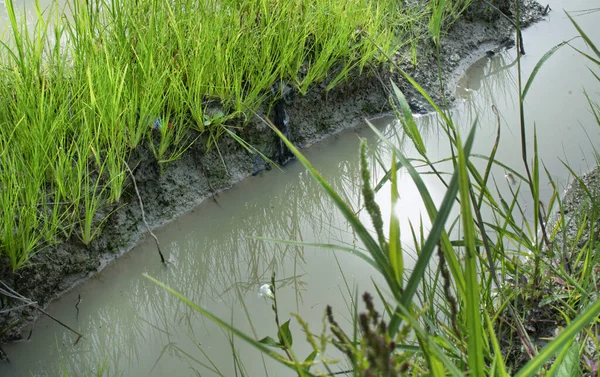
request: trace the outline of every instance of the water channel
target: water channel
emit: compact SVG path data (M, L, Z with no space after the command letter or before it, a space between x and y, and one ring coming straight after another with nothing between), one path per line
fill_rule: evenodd
M12 363L0 363L0 377L57 375L62 368L72 376L93 375L104 363L106 375L153 376L236 375L232 346L238 354L248 375L291 375L237 339L231 340L226 333L142 276L144 272L165 283L196 303L258 338L277 335L270 303L257 295L260 285L269 281L272 271L276 271L280 312L285 321L291 312L298 313L319 334L326 304L332 306L342 326L348 322L351 296L354 292L373 291L373 281L381 282L375 271L358 258L345 253L306 247L290 246L257 240L253 236L332 244L360 245L354 234L319 186L297 161L283 171L273 170L257 177L250 177L219 196L217 202L207 200L192 211L155 232L174 262L166 268L160 264L153 241L149 238L93 278L52 303L47 310L86 336L75 345L71 333L43 316L36 323L31 340L3 346ZM571 48L565 46L540 71L526 102L528 125L537 127L540 154L547 168L563 190L571 178L563 163L568 163L579 174L596 167L594 149L600 134L584 96L583 87L594 98L599 99L600 85L586 68L587 61ZM458 104L452 115L465 133L478 118L474 153L489 154L498 128L492 106L496 106L501 114L502 134L497 159L521 172L515 51L511 50L477 62L467 72L457 88ZM358 154L359 137L369 141L374 180L384 175L376 163L376 155L389 164L389 155L370 129L360 126L335 136L304 151L311 162L356 209L360 208ZM576 32L562 11L565 6L568 11L593 8L595 0L553 1L549 5L554 9L548 19L532 26L524 34L528 54L523 59L524 78L528 76L544 53L558 43L575 36ZM423 209L416 189L407 176L401 175L399 212L406 251L411 249L410 222L418 226ZM449 147L435 116L423 116L418 119L432 161L449 156ZM600 13L577 16L578 23L600 45ZM403 138L401 128L393 118L383 117L374 121L384 134L395 140ZM296 353L306 356L310 351L298 324L292 321ZM444 186L432 175L423 175L435 201L439 202L444 194ZM384 188L377 196L386 218L390 211L388 190ZM508 189L504 170L498 168L492 173L501 190ZM408 141L402 146L408 156L417 156ZM546 200L552 189L544 184L543 193ZM586 48L582 40L574 40L575 47ZM74 307L79 297L83 298L78 310Z

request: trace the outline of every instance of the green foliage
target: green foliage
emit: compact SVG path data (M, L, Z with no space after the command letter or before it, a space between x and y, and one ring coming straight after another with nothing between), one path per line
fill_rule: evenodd
M442 33L454 23L467 8L471 4L472 0L456 0L452 1L448 0L432 0L430 3L430 8L431 16L429 20L428 27L429 35L434 44L439 45L442 38Z
M579 366L580 357L579 352L579 345L574 341L570 347L564 347L563 349L559 354L555 363L553 367L555 370L552 375L559 377L577 377L580 375ZM552 369L548 372L552 373Z
M421 136L409 105L405 97L396 84L392 80L391 84L394 91L394 94L392 102L397 117L400 121L406 134L414 144L420 154L425 156L427 153L424 142ZM395 169L392 166L392 171Z
M217 2L197 0L170 1L100 0L65 2L65 14L56 1L44 12L37 3L34 18L20 22L13 1L9 0L6 5L10 23L8 37L0 49L0 66L3 70L0 89L3 105L0 110L0 163L2 212L0 226L0 252L9 257L13 270L20 269L38 250L75 235L87 244L100 234L104 219L95 219L105 206L119 204L127 177L123 163L134 149L146 144L160 164L165 164L180 158L200 136L190 137L190 130L199 131L209 149L224 135L231 136L245 148L257 152L230 130L233 122L248 118L270 95L270 88L276 82L286 82L305 94L314 83L325 82L327 90L372 65L384 62L391 53L406 45L415 50L432 15L444 14L444 20L435 20L438 29L459 14L461 1L440 11L433 4L421 3L401 7L397 1L327 0L271 1L221 0Z
M210 149L224 135L232 136L246 148L255 151L229 129L234 121L241 123L269 97L272 84L281 81L297 87L304 94L314 83L325 82L329 89L346 79L351 71L361 72L371 65L385 61L386 57L370 40L375 41L388 55L406 43L412 43L410 20L415 23L429 16L426 5L397 9L395 1L332 0L266 1L221 0L217 2L196 0L171 1L99 0L65 2L65 14L55 1L45 12L36 4L34 19L21 20L11 0L6 2L10 25L7 36L0 49L1 84L0 133L0 199L2 206L0 217L0 252L8 257L14 270L19 269L40 249L75 236L88 243L100 234L103 220L97 216L106 206L120 203L126 179L124 164L132 150L142 145L149 147L158 162L164 164L179 158L200 136L190 137L190 130L199 131Z
M0 238L3 253L10 259L13 271L24 265L37 250L73 233L88 245L100 231L103 220L97 216L104 203L119 202L125 177L122 165L130 151L147 139L159 163L179 157L189 147L188 129L209 133L209 144L228 132L225 121L257 108L276 79L291 82L304 94L314 82L327 81L329 88L345 78L350 70L383 60L392 46L393 33L387 25L391 2L338 1L296 2L235 1L205 2L186 0L179 2L156 0L144 3L116 0L109 2L70 3L72 21L50 27L36 10L40 21L33 32L18 23L11 0L7 4L14 40L6 44L0 63L5 69L0 95L6 103L0 110L0 205ZM301 376L312 376L311 367L320 362L329 373L332 362L322 355L330 343L345 355L355 375L505 376L515 371L517 376L532 376L549 370L558 375L574 374L584 363L581 345L595 333L600 309L597 275L599 257L594 229L600 206L592 193L588 191L589 213L581 214L578 236L566 250L555 250L551 241L566 228L567 220L556 191L544 212L540 199L540 168L535 131L532 163L523 147L526 176L494 159L498 141L488 156L471 156L476 123L464 140L450 116L439 108L414 80L402 72L439 114L452 148L451 172L434 172L447 188L441 203L435 203L416 165L424 161L431 167L421 134L398 87L393 94L404 129L422 158L413 161L375 128L371 129L391 151L392 161L384 180L373 188L363 141L360 155L364 203L375 229L372 234L342 197L278 129L272 127L337 206L365 249L339 248L358 256L381 274L387 287L374 286L390 320L384 321L368 294L363 297L367 312L356 314L350 336L335 320L330 307L325 316L331 335L312 336L308 324L296 316L313 350L303 359L294 354L290 320L280 324L273 276L272 283L277 340L269 336L256 340L152 278L145 276L212 321ZM388 235L374 193L389 181L392 206L399 200L398 170L404 169L422 197L432 227L410 226L417 258L413 271L405 269L398 214L392 211ZM523 326L535 307L563 319L566 328L538 351ZM427 22L433 41L439 41L442 29L468 1L458 2L434 1ZM494 166L507 170L517 186L508 197L492 191L489 173ZM502 348L507 339L530 354L526 365L513 364ZM522 223L526 214L518 194L523 190L533 198L534 221ZM537 73L558 47L544 55L519 95L521 105ZM596 57L579 52L600 66L600 53L584 32L572 21ZM408 25L416 23L428 11L419 10L406 17ZM224 111L208 114L207 101L218 102ZM487 164L483 176L472 161L482 157ZM558 213L557 225L546 230L549 213ZM521 107L522 142L526 146L526 125ZM585 231L593 235L583 246L576 246ZM561 281L561 296L547 275ZM551 368L547 363L558 354L559 363ZM313 245L333 250L335 245Z
M405 129L421 156L417 161L406 157L399 148L372 126L372 130L391 151L392 161L383 182L376 185L377 190L389 182L392 206L398 199L398 169L404 169L419 191L432 225L427 229L411 226L417 260L412 272L404 267L397 214L391 210L389 234L384 233L384 222L374 195L364 140L360 147L363 203L374 228L372 233L356 216L356 209L352 209L301 153L271 124L273 129L333 201L362 243L365 251L346 247L339 248L358 256L381 274L387 286L383 289L375 287L389 321L377 313L371 295L363 295L367 312L359 313L355 305L352 322L354 333L347 333L336 321L331 308L327 309L326 316L331 336L318 345L304 321L296 316L315 352L324 353L327 344L332 344L347 357L351 373L356 376L406 376L410 375L453 376L496 376L579 375L582 369L592 370L596 365L584 344L595 341L600 313L600 301L595 293L600 287L597 277L600 256L598 252L597 227L600 205L596 194L585 187L585 180L578 178L586 199L577 216L566 220L564 209L549 172L545 171L555 191L545 207L540 200L541 162L538 157L536 128L533 129L533 162L527 158L525 123L522 114L523 157L526 176L494 159L501 131L489 155L471 155L476 123L464 140L451 118L431 102L438 113L452 148L452 156L443 160L452 163L450 172L437 171L436 164L428 159L419 131L403 108L405 100L396 87L395 100L403 111L398 113ZM287 340L289 321L280 326L275 301L278 341L268 337L258 342L243 334L243 339L257 347L267 345L284 350L288 358L276 356L299 375L309 375L309 371L293 354L291 337ZM566 326L542 347L533 342L524 325L541 312ZM447 188L442 202L436 205L416 166L424 161ZM511 178L509 195L501 195L498 188L493 192L489 172L496 166L508 171ZM534 222L523 221L528 217L518 195L522 191L532 197ZM557 245L557 237L573 224L577 225L577 235L572 239L564 239L563 251ZM517 363L507 343L513 343L528 357L527 363ZM475 157L485 160L485 173L481 173L473 162ZM534 76L555 50L543 56L535 69ZM331 361L321 357L321 365L330 373ZM430 101L430 97L413 81L416 88ZM526 92L519 87L521 105ZM333 250L334 245L311 245ZM288 244L303 244L295 241L277 241ZM225 326L230 331L239 334L239 330ZM552 212L558 220L549 222ZM585 233L591 237L581 244ZM313 363L319 356L307 358ZM432 257L437 249L438 261ZM531 87L532 77L525 88Z

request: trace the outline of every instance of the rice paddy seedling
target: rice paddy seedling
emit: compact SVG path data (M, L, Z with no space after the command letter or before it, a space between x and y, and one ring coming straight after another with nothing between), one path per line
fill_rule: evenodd
M81 204L82 202L81 214L82 218L80 226L80 237L82 242L87 246L92 241L100 230L100 227L95 220L95 215L102 204L105 188L100 183L105 166L103 165L98 175L94 180L94 173L87 170L83 171L83 185L81 193Z
M235 134L230 127L241 127L259 106L272 98L271 88L276 81L295 86L304 94L314 85L324 81L328 90L349 77L350 72L358 72L386 60L386 56L404 45L418 43L413 29L414 25L427 25L430 6L415 4L399 9L396 1L331 0L267 1L220 0L216 2L155 0L142 3L132 0L67 1L63 7L54 2L47 10L36 4L34 19L22 20L12 0L6 3L10 24L0 49L1 88L0 139L4 146L1 163L8 178L1 193L5 205L0 226L2 252L9 255L14 269L21 267L32 255L46 245L69 240L76 228L87 244L100 233L91 226L94 213L105 206L120 202L126 177L123 163L133 149L148 147L162 166L178 158L196 141L205 140L207 149L213 147L221 136Z

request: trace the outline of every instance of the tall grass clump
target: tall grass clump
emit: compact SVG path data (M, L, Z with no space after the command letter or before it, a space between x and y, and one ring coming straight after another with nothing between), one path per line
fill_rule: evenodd
M384 280L385 286L373 285L381 308L369 293L363 294L364 312L356 304L350 310L351 323L346 326L339 325L331 308L326 309L325 321L330 331L316 335L300 317L296 318L313 350L308 356L293 353L293 341L288 322L279 322L275 279L260 288L261 295L273 300L278 339L267 337L259 340L245 334L151 277L146 276L175 295L191 307L300 376L332 375L333 361L325 351L331 344L347 358L347 374L357 376L565 376L598 375L598 328L600 317L598 270L598 193L578 178L584 196L581 207L568 217L555 184L539 159L536 132L525 121L523 104L527 91L553 50L541 59L526 83L519 80L523 166L509 166L495 159L500 140L500 113L498 117L498 138L488 154L472 154L476 124L465 134L447 113L439 108L418 84L405 75L438 113L451 150L451 156L438 162L430 159L409 107L400 90L396 88L393 96L399 120L420 156L412 159L405 156L400 148L371 125L373 131L391 152L392 158L382 182L373 182L367 161L366 142L361 143L359 156L362 174L363 210L370 216L371 224L360 222L357 213L296 148L273 126L274 130L327 193L362 243L362 248L339 247L371 265ZM427 230L422 224L412 224L410 229L400 229L399 214L394 210L385 222L374 194L387 183L392 209L399 199L398 174L400 170L409 176L418 190L431 225ZM424 164L444 185L447 189L441 202L437 205L422 177ZM416 263L411 271L405 267L400 231L412 234ZM573 23L593 53L581 52L600 68L600 52L574 21ZM545 205L540 198L540 183L545 173L555 190ZM503 194L492 173L499 169L510 177L508 194ZM532 212L527 211L523 198L534 208ZM598 107L591 99L592 110L596 115ZM538 329L539 334L529 331L533 323ZM294 241L269 240L298 245ZM533 151L526 147L533 140Z
M43 248L71 239L77 239L87 246L100 234L105 212L99 209L120 204L127 178L125 165L132 150L147 147L162 166L178 158L200 137L209 149L224 134L232 134L228 126L243 124L259 106L272 96L270 88L276 82L285 82L304 94L316 83L325 82L329 90L348 77L385 61L387 56L403 46L418 43L414 27L428 24L433 12L432 5L424 3L402 6L394 0L299 0L295 1L231 0L208 1L68 0L62 9L56 3L44 10L36 3L34 20L21 20L12 0L6 2L10 23L0 50L1 83L0 88L0 197L1 203L0 248L15 272Z

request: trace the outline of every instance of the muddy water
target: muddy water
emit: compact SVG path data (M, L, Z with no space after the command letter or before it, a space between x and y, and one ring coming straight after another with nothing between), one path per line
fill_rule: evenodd
M109 375L140 376L193 376L197 374L233 376L236 370L232 348L238 353L248 375L290 375L236 339L230 341L225 333L141 276L146 273L164 282L194 302L256 337L277 336L270 304L257 296L259 286L269 280L272 271L276 271L281 318L286 321L290 312L299 313L319 334L325 305L333 305L340 323L347 324L353 292L374 291L371 279L382 284L372 269L355 256L311 247L289 246L256 240L254 236L356 246L359 242L319 187L296 162L281 172L276 170L246 180L218 197L217 202L207 201L188 214L156 232L173 263L167 269L161 265L152 240L148 239L95 277L53 303L47 310L86 336L75 345L73 335L46 318L37 321L31 341L4 346L12 364L0 364L0 376L55 375L61 367L69 371L71 376L83 376L104 367ZM526 102L530 141L536 124L540 154L553 177L564 188L570 176L562 161L567 162L577 172L584 172L596 165L592 146L597 143L599 131L588 109L581 87L598 100L600 87L585 67L587 63L573 50L564 47L542 68ZM474 153L488 154L496 135L497 126L492 104L501 114L501 142L496 158L522 172L516 91L516 66L514 50L478 61L461 81L456 95L460 98L454 117L465 133L477 119L477 139ZM306 151L307 156L336 189L341 191L354 208L360 208L357 155L359 137L366 138L371 148L370 162L377 166L375 153L386 163L390 156L365 127L343 133ZM595 0L549 3L555 10L546 21L533 26L524 34L527 54L522 63L526 78L540 57L554 45L576 33L560 9L568 5L568 10L593 8ZM418 226L422 208L415 187L402 175L400 212L405 246L410 251L409 221ZM435 116L424 116L419 121L432 161L449 156L448 143L441 132ZM600 32L597 14L577 18L581 25L597 43ZM381 130L391 138L402 139L402 133L393 119L383 118L376 121ZM295 350L302 358L310 352L297 323L293 322ZM435 200L441 200L445 189L432 175L424 175L425 180ZM508 190L503 168L493 172L500 190ZM386 217L390 210L387 189L377 195ZM417 156L408 141L402 146L408 155ZM382 169L373 169L374 180L382 176ZM549 195L550 187L543 185L545 196ZM575 46L583 48L581 41L574 41Z

